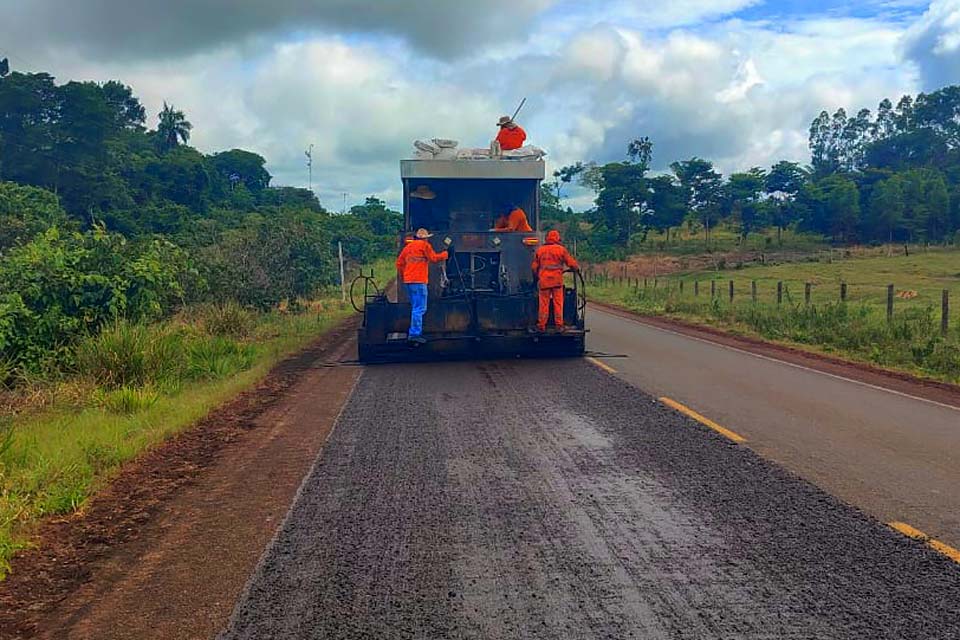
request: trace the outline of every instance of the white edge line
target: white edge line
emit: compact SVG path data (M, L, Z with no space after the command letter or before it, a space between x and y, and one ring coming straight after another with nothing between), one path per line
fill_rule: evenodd
M627 317L601 309L593 306L594 311L633 322L652 329L668 333L717 347L751 356L756 358L825 376L875 390L884 392L937 406L954 411L960 412L960 407L936 401L865 382L831 373L810 367L751 352L746 350L658 326L650 323L644 322L640 319Z
M329 433L323 441L313 461L301 481L282 520L278 525L271 539L262 552L255 566L249 576L242 591L236 599L232 612L225 626L215 636L216 640L226 637L226 634L234 629L241 606L250 598L253 582L262 575L267 558L278 543L279 537L284 530L293 512L294 508L300 500L307 484L325 454L329 441L336 430L345 409L350 402L359 383L366 369L362 367L359 373L337 414Z

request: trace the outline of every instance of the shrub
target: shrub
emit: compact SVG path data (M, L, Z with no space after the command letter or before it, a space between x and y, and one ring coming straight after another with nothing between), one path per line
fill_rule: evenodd
M12 249L0 259L0 280L6 287L0 298L0 357L32 371L41 370L47 361L69 361L69 344L120 318L126 318L134 322L157 319L172 312L181 302L184 281L190 271L185 253L163 239L131 244L121 236L97 229L87 233L65 233L54 227L39 235L30 242Z
M252 218L244 228L227 232L217 244L199 249L197 256L200 272L207 286L204 296L217 302L235 301L242 305L263 309L275 307L280 301L311 296L319 287L332 283L336 272L328 232L323 228L322 219L315 216L287 214L268 220Z
M256 318L254 313L235 302L229 301L217 304L203 304L193 310L193 316L205 333L214 336L225 336L235 338L244 338L250 335L256 323Z
M249 368L253 365L255 357L255 348L251 345L244 345L223 337L215 337L198 341L190 345L187 355L186 375L188 379L218 379Z
M136 414L151 407L159 400L159 393L151 387L137 387L124 386L110 391L98 390L95 394L94 400L103 408L114 413L125 414Z
M120 321L98 334L80 342L76 349L76 366L78 373L109 389L117 389L130 386L161 385L174 383L179 379L185 350L183 335L169 331Z

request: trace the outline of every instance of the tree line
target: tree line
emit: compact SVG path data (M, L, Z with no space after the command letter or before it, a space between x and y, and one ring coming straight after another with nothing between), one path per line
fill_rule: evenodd
M188 145L193 128L185 113L165 103L150 129L145 109L131 88L117 81L57 83L48 73L0 73L0 370L41 368L57 361L67 361L71 343L119 317L138 322L159 319L190 303L228 301L263 309L308 296L337 280L336 247L340 241L349 260L363 264L394 250L402 216L373 197L344 215L328 213L310 190L274 185L263 156L239 148L207 155Z
M824 111L812 122L809 133L810 165L783 160L768 168L755 167L723 177L710 160L697 157L671 163L669 173L651 174L653 143L648 137L629 142L625 160L605 164L579 163L558 169L543 194L546 215L566 224L568 236L581 237L586 247L600 258L629 253L632 243L643 241L651 230L667 234L684 224L700 228L709 244L712 229L721 221L738 230L742 238L760 229L777 228L778 239L785 228L818 234L836 243L904 242L955 243L960 225L960 87L953 86L928 94L902 97L895 106L885 98L874 113L864 108L851 117L841 108L832 115ZM564 187L575 182L595 192L595 207L581 216L560 210L559 203Z

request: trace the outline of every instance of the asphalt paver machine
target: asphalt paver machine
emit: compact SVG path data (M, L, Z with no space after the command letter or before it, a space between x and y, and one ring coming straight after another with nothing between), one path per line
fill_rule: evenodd
M564 300L565 332L536 333L537 291L531 268L534 252L541 242L539 190L545 171L543 160L402 160L400 168L404 195L404 225L398 245L411 241L417 228L427 228L434 236L429 240L436 251L449 250L448 260L430 265L427 312L424 318L425 345L410 344L407 339L411 308L405 287L398 283L396 301L391 301L386 294L367 295L358 340L359 359L364 362L402 361L431 359L527 356L543 357L583 355L585 346L585 296L583 279L576 272L565 275ZM517 205L526 212L533 232L493 231L495 219Z

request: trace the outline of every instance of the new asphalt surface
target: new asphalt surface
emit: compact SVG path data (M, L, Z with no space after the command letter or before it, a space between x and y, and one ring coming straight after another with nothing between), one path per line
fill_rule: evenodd
M771 462L674 411L636 387L581 360L442 363L366 367L324 451L305 480L289 513L252 577L222 638L693 638L960 639L960 566Z

